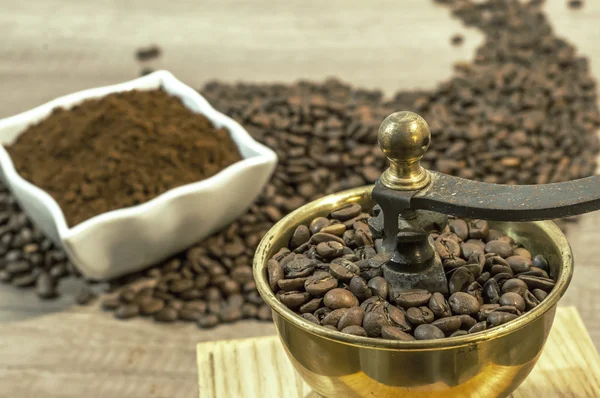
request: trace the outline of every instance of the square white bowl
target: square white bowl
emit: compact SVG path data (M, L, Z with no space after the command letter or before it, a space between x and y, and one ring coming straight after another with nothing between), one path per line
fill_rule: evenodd
M71 108L87 99L102 97L112 93L134 90L148 90L162 88L169 93L180 98L187 107L193 111L205 115L216 127L226 127L243 158L207 179L172 189L143 204L107 212L93 217L72 227L68 227L63 213L57 202L46 192L22 178L16 171L8 152L0 145L0 175L32 222L66 252L71 262L88 278L101 280L113 278L137 271L174 255L222 228L243 214L255 199L269 179L277 163L277 156L272 150L254 140L243 127L227 116L217 111L195 90L182 83L167 71L158 71L146 76L120 84L86 90L64 96L28 111L5 119L0 120L0 143L9 145L32 124L44 119L55 107Z

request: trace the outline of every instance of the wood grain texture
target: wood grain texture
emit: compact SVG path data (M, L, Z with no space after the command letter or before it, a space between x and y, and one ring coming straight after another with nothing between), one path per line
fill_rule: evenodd
M0 118L9 116L73 91L120 82L136 77L140 67L132 55L137 47L155 43L165 50L162 59L146 65L170 70L179 78L195 88L214 78L226 81L291 82L301 78L320 80L334 75L359 86L382 89L388 95L399 89L430 88L451 76L454 62L471 59L483 36L450 16L447 8L434 5L431 0L329 0L253 0L172 0L85 1L69 0L37 0L32 2L0 0L0 91ZM187 397L197 392L194 346L197 342L273 334L271 324L245 322L204 332L191 325L160 325L146 320L118 321L94 306L83 308L72 304L77 282L71 281L61 287L62 298L51 302L40 302L31 292L0 285L0 397ZM571 287L560 304L576 305L594 341L600 345L600 300L594 298L600 289L597 277L600 213L583 217L581 223L571 227L568 235L577 264ZM548 0L545 8L556 31L578 47L581 53L590 58L593 74L600 78L600 32L597 22L600 17L600 1L587 1L583 11L569 11L564 0ZM448 41L455 32L466 36L462 47L452 47ZM134 355L131 364L126 353L132 353L138 343L144 352Z
M293 368L276 336L197 344L199 398L246 398L263 397L298 398L319 397L301 379ZM512 394L512 398L551 397L600 397L600 359L576 309L572 307L562 307L557 310L555 322L539 362L524 383Z

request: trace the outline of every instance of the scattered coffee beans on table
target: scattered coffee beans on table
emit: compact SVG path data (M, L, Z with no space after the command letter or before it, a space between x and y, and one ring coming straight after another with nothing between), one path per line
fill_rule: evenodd
M499 231L491 228L486 220L451 219L445 230L432 234L436 251L443 263L448 282L449 295L417 289L403 291L393 297L383 275L382 267L391 257L377 251L378 243L373 237L367 223L370 214L363 213L360 205L352 204L332 212L328 218L318 216L308 225L301 225L296 228L287 247L281 248L268 262L268 278L270 287L282 303L310 322L353 335L398 340L426 340L458 336L483 331L508 322L537 306L553 288L556 282L549 276L549 266L542 254L533 254Z
M188 109L180 99L159 89L147 91L136 90L112 94L99 99L87 100L71 109L57 108L47 118L31 126L6 148L21 176L46 191L58 202L66 217L68 224L72 226L99 214L145 202L173 188L207 178L241 159L238 149L225 128L217 128L205 117Z

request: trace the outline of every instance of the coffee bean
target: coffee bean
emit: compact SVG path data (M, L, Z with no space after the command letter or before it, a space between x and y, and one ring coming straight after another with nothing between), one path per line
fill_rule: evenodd
M523 257L531 261L532 260L532 256L530 252L527 249L523 248L519 247L521 248L517 248L513 249L513 255Z
M331 213L331 218L342 221L345 221L353 218L359 215L361 211L361 206L357 204L353 203L352 204L348 204L336 210Z
M318 325L320 325L320 323L318 319L312 314L308 313L304 313L300 316L303 318L308 321Z
M116 309L115 313L115 317L119 318L120 319L127 319L132 318L138 315L139 313L139 308L137 304L131 303L120 304Z
M175 308L168 306L166 306L161 310L153 314L153 316L154 320L158 322L169 323L176 321L178 318L178 312Z
M304 278L285 279L279 280L278 283L279 288L284 291L295 291L302 290L309 278L307 277L302 277Z
M454 219L456 220L449 220L449 224L451 231L457 235L460 239L464 241L468 239L469 229L467 224L464 220L458 219Z
M344 245L344 243L343 239L335 235L324 233L322 232L318 232L311 237L309 242L312 244L317 245L320 243L329 242L336 242L341 244Z
M18 287L29 287L35 285L37 278L37 276L33 273L28 273L24 274L20 274L16 276L13 276L11 280L12 285Z
M433 322L434 318L434 314L429 308L425 306L419 307L412 307L408 309L406 313L406 317L412 325L419 325Z
M338 331L338 330L335 326L331 325L324 325L323 327L334 331Z
M477 282L473 282L467 287L466 292L470 295L477 299L481 306L484 302L483 295L483 289L481 285Z
M312 275L308 278L304 284L305 289L310 295L320 297L325 295L329 291L337 287L338 285L338 280L329 273L324 271L317 271Z
M485 239L489 233L489 225L487 221L483 220L473 220L468 223L469 231L469 237L472 239Z
M501 325L506 323L517 318L517 315L504 312L496 311L492 311L487 317L487 323L491 326L493 327Z
M360 326L362 325L365 312L363 308L357 306L349 309L341 316L337 325L338 329L342 330L347 327L353 325Z
M436 326L439 329L446 334L450 334L459 329L462 324L462 319L458 316L452 316L443 318L433 321L432 325Z
M275 259L270 259L267 264L269 283L271 289L276 292L278 289L278 284L279 280L283 279L284 275L283 269L278 261L274 260Z
M327 260L331 260L335 258L340 257L343 253L344 248L345 246L341 243L333 241L325 242L319 243L316 247L317 253L322 257Z
M361 326L351 325L341 330L343 334L344 333L357 336L366 337L367 337L367 333L365 329Z
M296 255L295 259L283 265L283 269L285 277L288 278L307 277L313 272L315 264L313 260L307 258L300 255Z
M162 310L165 306L165 302L159 298L155 298L151 296L148 296L136 301L139 306L140 312L143 315L151 315L156 313Z
M451 310L449 305L442 294L436 292L431 295L428 305L431 310L435 316L440 317L446 317L451 315Z
M394 298L394 302L398 305L404 308L417 307L425 305L428 302L432 295L431 293L425 290L419 289L415 289L411 290L407 290L400 293Z
M465 267L458 267L452 275L448 283L450 294L461 291L466 290L467 286L471 284L475 279L473 274Z
M445 337L444 332L437 327L431 324L418 325L414 332L414 336L416 340L425 340L440 339Z
M219 318L221 322L227 323L234 322L239 320L243 317L242 316L241 306L233 306L229 305L225 307L224 307L219 315Z
M382 327L389 326L389 322L385 315L381 312L372 311L365 313L362 325L366 332L368 337L380 337Z
M361 273L359 266L351 261L344 259L341 259L334 261L330 264L329 269L330 274L334 277L347 283L349 283L354 276L359 276Z
M315 298L300 306L299 310L301 314L302 313L312 313L314 312L321 307L323 300L322 298Z
M523 296L528 289L526 283L520 279L514 278L508 280L503 284L501 289L502 293L507 293L511 292Z
M548 272L550 271L548 263L544 256L540 254L539 254L534 257L534 258L532 262L532 265L545 271Z
M549 279L549 275L543 270L539 268L535 267L531 267L529 270L518 275L527 275L540 277Z
M514 276L508 273L501 273L493 276L493 278L498 284L500 288L502 287L505 282L511 279Z
M311 221L309 228L310 233L315 234L322 230L322 229L330 224L330 222L327 218L323 217L318 217L314 219Z
M213 328L219 324L219 319L217 315L211 314L204 314L199 317L197 323L198 327L205 329L209 328Z
M55 298L57 295L55 283L51 276L46 272L41 272L37 278L36 285L36 293L40 298L45 299Z
M459 256L461 248L459 244L454 240L446 237L440 236L435 242L435 247L436 251L442 260L450 258L454 258Z
M110 297L103 300L102 301L101 305L102 309L107 310L114 310L118 308L122 303L118 297Z
M341 288L337 288L327 292L324 297L324 303L326 307L333 309L346 308L350 308L359 305L359 300L349 291Z
M475 333L483 331L487 329L487 324L484 320L483 322L479 322L472 326L468 331L469 334Z
M367 284L371 292L376 295L383 299L387 299L388 293L388 283L382 276L378 276L369 280L368 284Z
M466 314L466 315L475 314L479 311L480 305L476 298L466 293L462 292L458 292L451 295L448 301L453 313L461 315Z
M483 285L483 290L484 302L491 304L498 304L500 296L500 287L495 279L490 279Z
M279 298L282 303L291 309L295 309L299 307L303 304L310 300L310 296L308 292L292 291L287 292L282 292ZM327 304L327 299L325 302L328 307L333 308Z
M381 328L381 338L388 339L404 341L412 341L416 338L400 329L400 328L392 326L385 326Z
M530 290L539 289L548 292L554 287L555 283L552 279L540 277L523 275L519 275L518 278L522 280L526 283Z
M348 283L348 288L361 302L367 299L372 296L372 291L369 287L367 283L361 276L356 276L351 279L349 285Z
M511 256L506 259L506 260L509 264L512 270L516 273L520 273L525 272L529 270L532 264L531 260L528 259L524 257L518 256Z
M332 325L337 327L338 324L343 315L346 314L349 309L347 308L341 308L333 310L329 313L322 319L321 320L321 325Z
M485 253L493 253L499 255L500 257L505 258L512 256L513 252L512 246L508 243L500 239L494 240L485 244Z
M479 313L477 315L477 319L480 321L486 321L489 314L500 307L500 305L498 304L484 304L480 309Z
M337 236L342 237L346 231L346 227L342 224L341 223L339 224L331 224L321 229L321 232ZM344 242L347 244L346 240L344 238ZM354 241L354 237L352 237L352 241Z
M528 312L529 311L536 307L540 302L535 296L534 294L529 291L526 291L523 296L523 299L525 304L525 308Z
M80 305L85 305L91 302L96 296L95 292L86 284L84 284L79 287L75 296L75 302Z
M499 264L495 264L491 267L490 271L493 276L494 276L498 274L507 274L511 276L515 276L514 275L513 269L509 266L507 266Z
M498 303L502 306L513 306L520 311L525 311L525 302L522 296L516 293L510 292L508 293L504 293L500 298Z
M542 301L546 298L548 294L546 291L539 289L533 289L532 292L537 299L541 302Z

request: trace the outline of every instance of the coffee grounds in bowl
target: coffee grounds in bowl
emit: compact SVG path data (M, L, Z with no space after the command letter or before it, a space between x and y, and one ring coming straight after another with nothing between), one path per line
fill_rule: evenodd
M173 188L208 178L241 159L239 151L226 129L216 127L204 116L188 109L179 98L159 89L147 91L136 90L112 94L99 99L87 100L70 109L56 108L47 118L31 126L12 144L6 147L19 175L49 193L58 203L65 215L68 225L72 226L102 213L143 203Z

